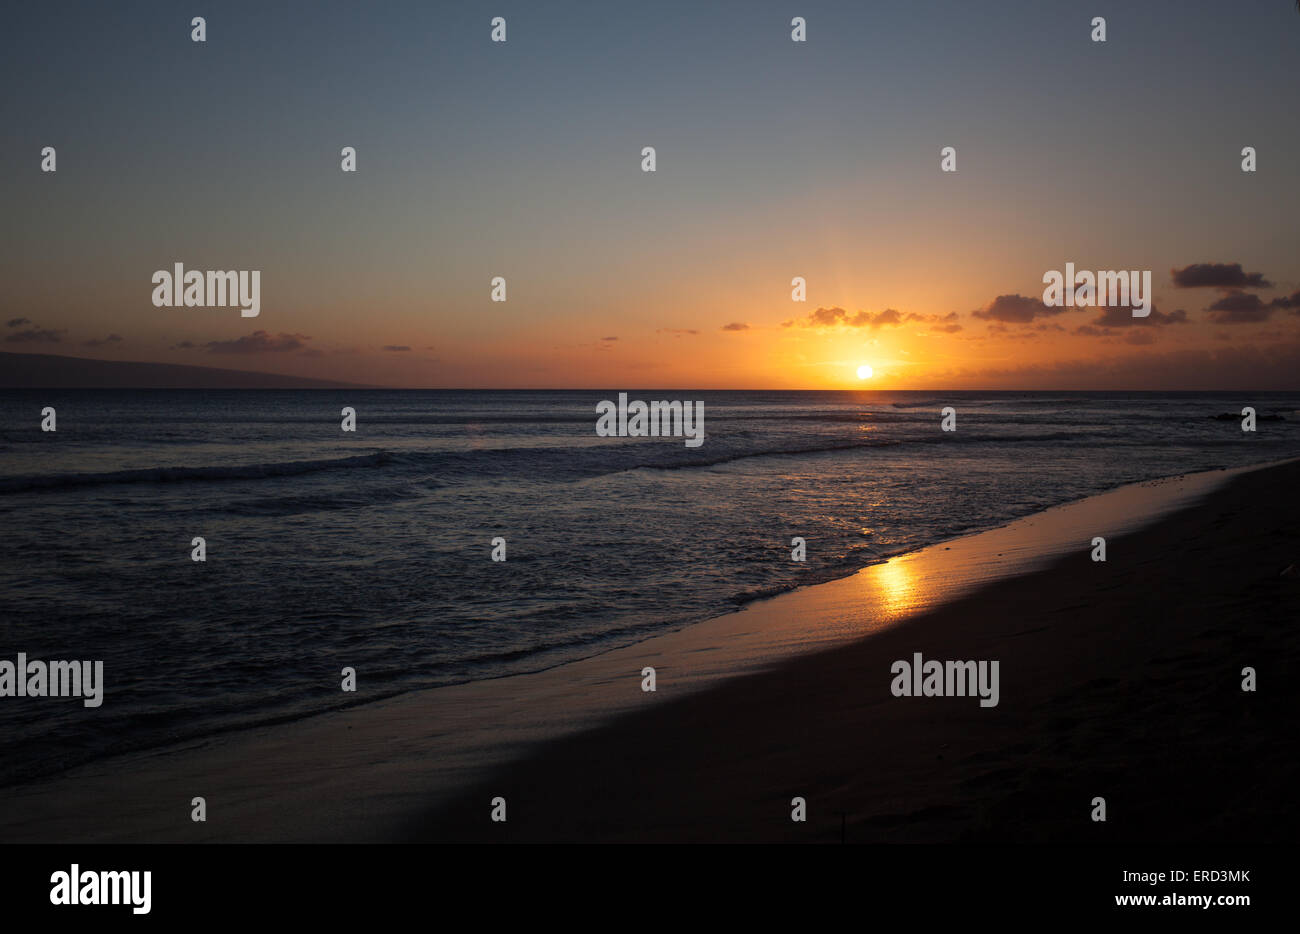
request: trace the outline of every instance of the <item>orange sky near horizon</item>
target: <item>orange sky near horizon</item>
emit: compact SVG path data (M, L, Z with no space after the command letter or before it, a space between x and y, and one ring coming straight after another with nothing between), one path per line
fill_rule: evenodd
M437 327L448 316L391 313L367 334L349 309L328 306L309 315L278 308L268 287L260 317L243 320L231 309L155 309L118 315L113 328L65 327L40 306L8 334L51 328L60 340L6 343L2 350L221 367L389 386L445 388L554 388L661 387L758 389L1103 388L1228 388L1257 378L1273 388L1291 388L1286 376L1300 371L1300 317L1285 309L1258 323L1215 324L1204 309L1221 297L1217 290L1156 288L1156 314L1185 310L1185 322L1096 327L1104 309L1079 307L1021 323L976 316L992 307L996 295L960 312L949 304L905 303L868 310L855 303L811 300L820 290L810 285L808 302L792 302L785 287L780 298L754 306L743 301L709 303L707 312L677 308L671 316L621 312L593 324L593 315L545 310L533 320L517 282L503 305L484 300L475 314L456 317L455 327ZM176 329L158 341L135 336L129 323L136 317L156 328L159 317L169 317ZM340 326L334 339L315 337L331 319ZM873 368L872 378L861 381L855 373L863 363ZM1277 289L1261 294L1264 301L1286 294ZM1041 295L1010 292L1032 302ZM124 339L104 342L110 332Z
M508 301L493 303L486 279L472 314L420 308L409 296L377 295L389 308L383 315L359 314L341 286L331 300L321 291L310 308L283 301L267 273L259 317L242 319L237 309L157 308L136 301L113 316L114 325L71 321L57 310L67 300L58 287L28 300L29 313L5 335L50 331L58 340L7 341L0 350L222 367L388 386L446 388L561 388L656 387L770 389L911 389L1228 388L1260 381L1257 388L1292 388L1300 357L1300 315L1285 304L1294 284L1262 272L1270 288L1175 288L1168 269L1153 274L1154 314L1141 322L1094 307L1047 310L1040 305L1042 285L1034 282L964 303L950 283L907 283L912 270L904 265L874 284L846 274L809 279L805 302L792 301L789 281L755 277L729 293L682 277L638 278L640 300L633 309L615 308L617 282L603 283L608 306L577 283L560 290L562 300L532 294L526 281L508 279ZM1233 294L1256 297L1269 312L1258 321L1229 319L1207 308ZM870 294L874 305L845 300L851 294ZM863 363L875 371L867 381L855 375Z

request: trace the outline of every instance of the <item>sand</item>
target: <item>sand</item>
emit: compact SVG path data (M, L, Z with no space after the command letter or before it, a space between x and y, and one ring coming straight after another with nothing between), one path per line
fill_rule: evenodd
M1219 472L1136 485L875 565L847 578L753 604L745 610L548 671L421 692L336 713L92 764L44 782L0 790L0 839L12 842L377 842L397 840L824 841L1249 841L1286 839L1297 827L1288 792L1296 777L1288 714L1296 708L1296 612L1300 580L1278 575L1300 556L1296 488L1300 465L1289 464L1247 473ZM1000 704L983 709L976 698L895 698L889 665L916 652L936 659L997 659L1001 668ZM1108 537L1108 562L1089 560L1092 535ZM1257 667L1261 689L1243 694L1240 670ZM658 691L641 692L641 671L647 664L657 669ZM190 821L191 797L207 798L208 821ZM491 798L506 797L508 821L490 821ZM807 822L790 821L792 797L807 799ZM1092 798L1107 800L1107 822L1091 822Z

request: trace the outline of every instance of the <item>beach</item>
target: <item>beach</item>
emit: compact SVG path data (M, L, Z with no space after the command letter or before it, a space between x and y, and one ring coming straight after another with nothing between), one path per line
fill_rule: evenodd
M1296 775L1284 752L1295 698L1297 579L1280 574L1300 556L1295 490L1300 464L1291 462L1258 470L1217 471L1136 484L876 564L837 581L806 587L693 626L543 671L420 691L346 710L111 758L0 792L0 838L17 842L751 841L866 842L1029 841L1281 841L1296 830L1288 795ZM927 659L997 660L1001 674L999 702L986 708L974 697L895 697L890 666L919 652ZM1091 560L1093 535L1107 536L1107 561ZM1241 691L1244 666L1257 668L1259 691ZM790 820L794 797L805 798L807 821ZM1090 820L1096 796L1106 798L1107 821ZM205 798L207 821L190 820L195 796ZM506 799L507 821L489 819L496 797ZM644 667L656 668L656 691L641 690Z

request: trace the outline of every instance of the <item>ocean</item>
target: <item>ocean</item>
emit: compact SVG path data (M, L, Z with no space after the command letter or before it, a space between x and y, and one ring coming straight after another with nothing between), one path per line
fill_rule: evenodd
M595 405L621 391L0 391L0 633L0 658L104 660L104 705L88 710L78 699L0 700L0 784L31 780L106 756L302 717L419 689L543 669L686 626L764 596L853 573L865 565L1130 482L1300 456L1300 393L1233 394L626 391L631 399L701 400L706 442L692 449L679 438L598 438ZM1271 418L1243 433L1239 412L1247 404ZM357 670L357 693L339 690L344 666ZM57 432L39 430L44 406L57 409ZM957 431L940 431L942 407L956 408ZM343 406L356 409L357 432L340 431ZM806 539L807 561L791 561L791 538ZM190 560L195 536L206 540L207 561ZM496 537L506 539L506 562L490 560Z

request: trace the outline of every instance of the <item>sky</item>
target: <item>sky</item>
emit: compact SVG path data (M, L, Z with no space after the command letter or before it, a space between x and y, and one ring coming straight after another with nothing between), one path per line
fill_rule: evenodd
M0 60L6 98L0 122L0 351L212 366L390 386L538 388L599 387L973 389L1300 389L1300 55L1300 15L1293 0L940 2L378 3L53 3L8 12ZM1067 264L1086 270L1152 270L1155 313L1138 323L1121 309L1043 307L1043 274ZM152 274L180 262L189 270L260 270L261 314L245 319L236 308L154 307ZM342 147L356 148L357 172L340 171ZM491 42L492 17L505 17L507 42ZM957 172L941 172L941 149L955 148ZM790 41L794 16L806 19L807 42ZM190 40L194 15L206 18L206 42ZM40 171L45 146L56 148L57 172ZM1106 42L1092 42L1093 16L1106 17ZM1257 171L1241 171L1244 146L1256 148ZM641 171L644 146L656 148L656 172ZM806 302L791 301L793 277L806 279ZM490 300L496 276L506 279L506 302Z

